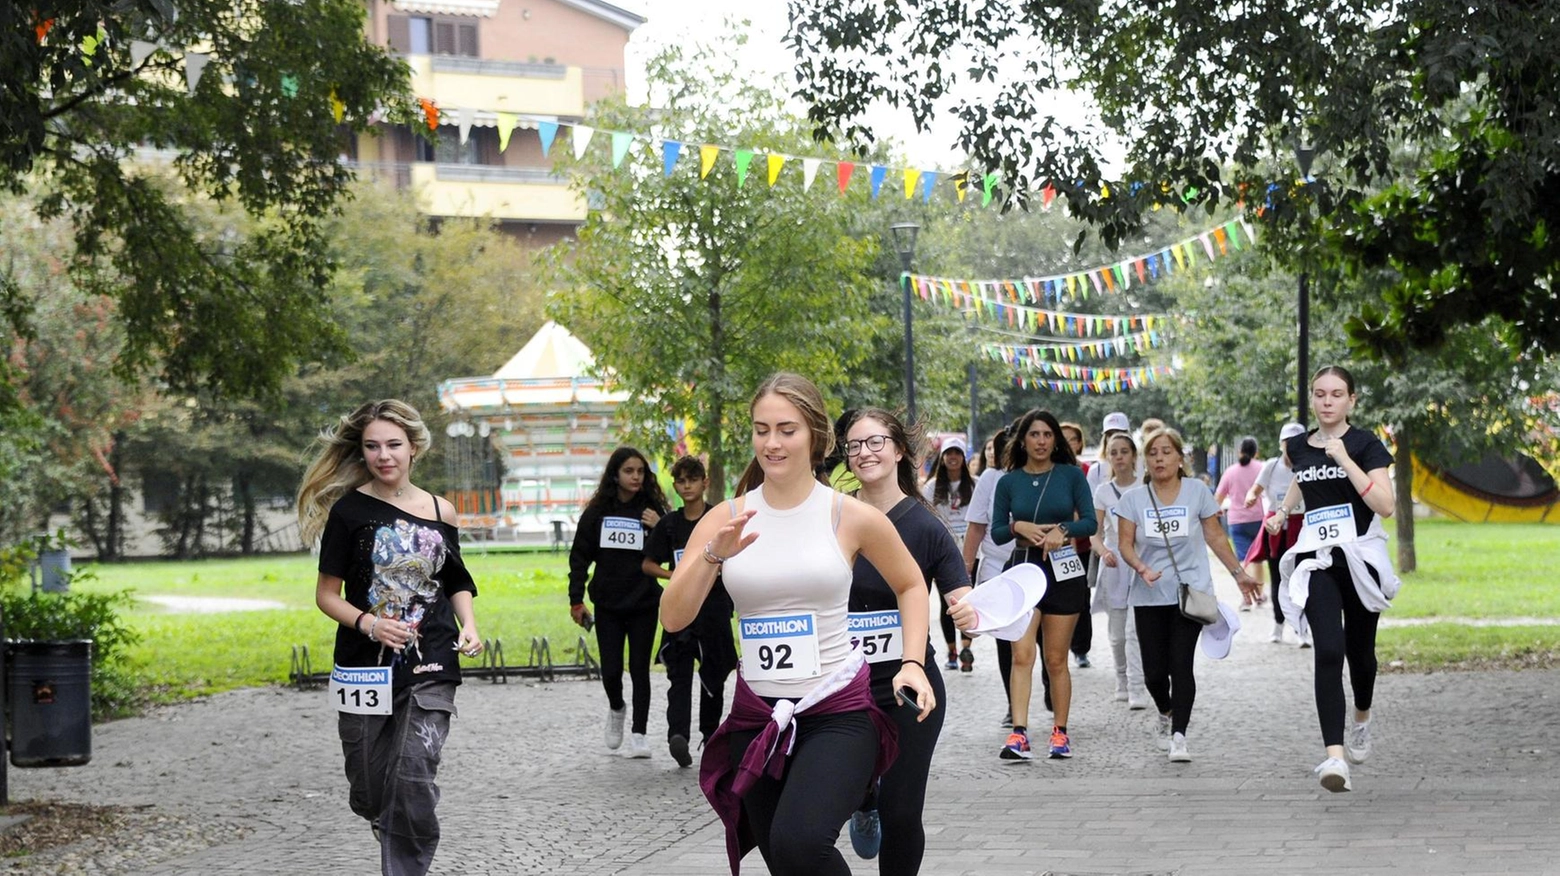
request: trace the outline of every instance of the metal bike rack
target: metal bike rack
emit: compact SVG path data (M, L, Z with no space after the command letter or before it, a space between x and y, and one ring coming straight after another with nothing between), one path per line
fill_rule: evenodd
M524 665L508 665L505 660L503 642L497 638L484 640L484 650L479 666L462 668L463 678L486 678L492 683L507 683L511 677L532 678L545 683L567 677L588 679L599 678L601 674L599 662L591 655L586 637L580 635L573 649L575 660L569 663L554 663L549 639L544 636L532 636L527 661ZM292 648L291 665L287 682L300 690L323 685L329 681L330 673L312 670L308 645L294 644Z

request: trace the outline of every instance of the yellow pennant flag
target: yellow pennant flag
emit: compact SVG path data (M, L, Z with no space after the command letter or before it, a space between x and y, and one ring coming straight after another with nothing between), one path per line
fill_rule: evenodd
M964 201L967 193L968 179L968 172L955 175L954 180L956 190L957 200L960 204Z
M332 88L330 94L330 103L334 120L339 124L343 121L346 106L339 98L335 89Z
M903 172L905 199L912 199L916 185L921 173L919 169L911 168L905 168Z
M501 111L495 111L496 127L499 139L500 153L506 151L511 134L517 123L518 119L517 114Z
M711 170L720 150L718 146L710 145L700 145L700 178L704 179Z
M774 186L785 161L785 156L780 154L771 153L767 156L768 174L768 183L770 187Z

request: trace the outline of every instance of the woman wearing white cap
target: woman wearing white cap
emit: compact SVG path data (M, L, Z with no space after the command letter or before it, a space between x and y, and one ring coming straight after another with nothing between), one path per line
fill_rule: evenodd
M1314 769L1323 787L1332 792L1351 791L1349 762L1360 764L1370 755L1370 721L1376 671L1375 641L1380 612L1388 608L1401 583L1392 568L1381 521L1395 512L1395 500L1389 474L1390 455L1374 435L1348 423L1357 400L1353 376L1341 366L1325 366L1311 380L1311 404L1319 429L1290 439L1284 447L1294 475L1278 515L1266 521L1268 531L1277 532L1303 495L1307 509L1298 541L1281 560L1282 585L1278 594L1287 618L1302 633L1309 629L1315 641L1315 693L1326 758ZM1341 671L1346 661L1354 697L1354 721L1345 735L1345 701Z
M1183 616L1179 608L1178 583L1209 593L1214 590L1207 556L1209 547L1234 578L1244 594L1260 590L1261 585L1241 567L1219 522L1219 508L1210 491L1199 481L1186 475L1182 437L1174 429L1163 428L1147 434L1144 440L1148 471L1146 483L1125 493L1115 509L1121 558L1136 575L1127 597L1136 619L1146 686L1159 712L1158 743L1175 763L1191 760L1185 736L1197 690L1192 668L1202 624Z
M1244 558L1249 562L1266 559L1269 574L1274 624L1270 642L1283 643L1285 620L1278 596L1280 585L1279 563L1283 554L1295 541L1300 531L1304 502L1300 501L1287 517L1287 525L1276 532L1263 531L1262 536L1253 542L1252 551ZM1283 444L1295 436L1304 434L1305 428L1297 423L1288 423L1282 427L1280 434L1280 454L1264 463L1255 483L1247 493L1244 502L1247 507L1253 507L1259 499L1264 502L1265 518L1275 515L1293 480L1292 471L1282 452ZM1310 646L1309 637L1302 637L1300 643L1302 649Z
M944 439L933 469L932 476L922 487L922 495L958 545L962 546L968 526L966 516L973 495L974 479L970 476L967 446L963 439L955 436ZM951 671L957 668L965 672L972 672L973 664L972 640L965 635L959 643L963 648L956 649L955 627L944 606L940 603L939 613L942 630L948 649L946 668Z

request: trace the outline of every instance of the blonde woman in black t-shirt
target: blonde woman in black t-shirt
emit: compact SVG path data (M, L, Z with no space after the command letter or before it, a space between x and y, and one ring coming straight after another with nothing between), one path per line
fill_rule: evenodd
M1294 478L1278 512L1266 521L1268 532L1277 532L1303 497L1306 508L1300 537L1280 562L1281 584L1278 596L1291 623L1304 637L1309 630L1315 649L1315 694L1326 757L1314 770L1324 788L1336 792L1352 790L1349 764L1363 764L1371 750L1370 720L1376 671L1375 638L1381 611L1388 607L1400 584L1390 562L1381 520L1395 513L1395 500L1389 474L1390 456L1375 436L1348 423L1357 400L1353 376L1341 366L1327 366L1317 371L1311 382L1311 405L1319 426L1316 430L1289 438L1284 447ZM1346 734L1342 668L1347 661L1354 698L1354 716Z
M336 710L353 811L369 821L380 848L380 866L384 874L426 874L439 842L437 770L454 708L454 690L460 682L459 655L477 656L483 648L472 609L476 588L463 563L450 507L409 480L414 460L431 445L429 432L415 409L394 399L365 404L319 436L320 449L304 477L297 501L301 539L320 548L315 603L338 625L329 695Z

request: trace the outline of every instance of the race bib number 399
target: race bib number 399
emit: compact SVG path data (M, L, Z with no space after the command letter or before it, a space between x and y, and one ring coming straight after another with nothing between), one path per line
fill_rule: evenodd
M642 551L644 538L643 528L639 520L625 517L606 517L602 521L600 548L607 549Z
M1086 571L1082 561L1075 548L1069 545L1049 552L1049 558L1054 577L1057 581L1068 580L1085 576Z
M815 615L807 614L750 616L741 618L738 627L742 653L742 675L748 680L773 681L814 678L821 674L820 648Z
M1174 539L1187 538L1190 532L1189 511L1186 506L1165 506L1156 510L1151 508L1144 511L1145 524L1150 537L1156 539L1163 537Z
M852 612L847 615L847 626L850 636L852 649L860 648L867 663L898 662L903 657L903 634L899 612L894 610L872 612Z
M329 695L332 706L340 712L365 715L390 715L392 711L392 684L391 667L347 667L335 666L332 671L329 684Z

